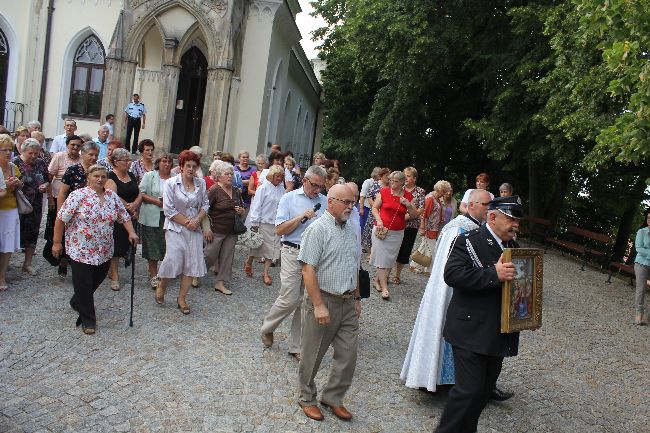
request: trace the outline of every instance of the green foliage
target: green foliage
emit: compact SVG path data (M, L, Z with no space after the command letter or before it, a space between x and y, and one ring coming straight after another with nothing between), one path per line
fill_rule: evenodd
M573 0L581 15L579 32L585 39L595 32L601 36L599 47L602 51L603 66L614 75L608 84L607 90L613 99L622 105L613 122L604 128L597 137L597 145L586 161L591 168L600 163L613 161L637 165L646 164L650 155L650 65L650 0L610 0L606 1L588 0Z

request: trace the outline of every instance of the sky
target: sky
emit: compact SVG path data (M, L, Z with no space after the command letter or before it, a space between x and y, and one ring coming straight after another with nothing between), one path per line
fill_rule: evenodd
M305 52L306 56L310 60L318 56L318 52L315 47L319 44L318 43L311 41L311 32L324 25L324 21L321 19L312 17L308 14L314 10L309 4L311 0L299 0L299 3L302 9L301 13L297 14L296 21L298 27L302 35L303 39L301 40L301 44Z

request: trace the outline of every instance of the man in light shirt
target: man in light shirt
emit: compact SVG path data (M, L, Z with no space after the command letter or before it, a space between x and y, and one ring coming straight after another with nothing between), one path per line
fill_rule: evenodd
M102 159L107 156L109 139L110 131L106 125L102 125L98 131L98 137L92 140L99 145L99 152L98 159Z
M74 135L77 129L76 121L68 118L64 120L64 129L65 133L54 137L51 145L49 151L51 153L56 153L66 151L67 149L66 141L67 137Z
M264 320L261 328L262 340L265 347L272 347L274 338L273 334L275 330L288 316L293 315L289 339L289 354L296 359L300 359L300 343L301 317L300 302L304 292L301 266L297 259L300 249L301 237L306 228L318 217L324 214L327 204L326 198L320 193L324 187L326 172L322 167L312 166L306 172L303 187L285 194L280 200L277 210L275 223L277 235L281 236L281 268L280 272L281 286L279 295ZM317 210L313 210L317 204L321 207Z

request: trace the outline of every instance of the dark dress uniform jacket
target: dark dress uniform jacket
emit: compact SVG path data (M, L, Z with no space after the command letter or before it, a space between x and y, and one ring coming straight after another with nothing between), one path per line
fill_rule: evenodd
M453 294L447 312L443 336L452 345L478 354L502 357L517 355L518 349L519 333L504 334L500 332L502 284L498 279L495 265L502 253L501 247L485 225L458 236L453 245L444 272L444 281L453 288ZM519 247L515 241L510 241L507 245L514 248Z

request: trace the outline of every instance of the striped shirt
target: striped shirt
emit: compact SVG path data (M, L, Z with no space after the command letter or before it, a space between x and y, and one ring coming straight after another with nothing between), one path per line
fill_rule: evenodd
M351 223L337 224L335 219L330 212L326 212L308 227L302 235L301 247L297 260L315 267L320 290L334 294L342 294L347 291L353 291L357 288L359 254L355 232Z

